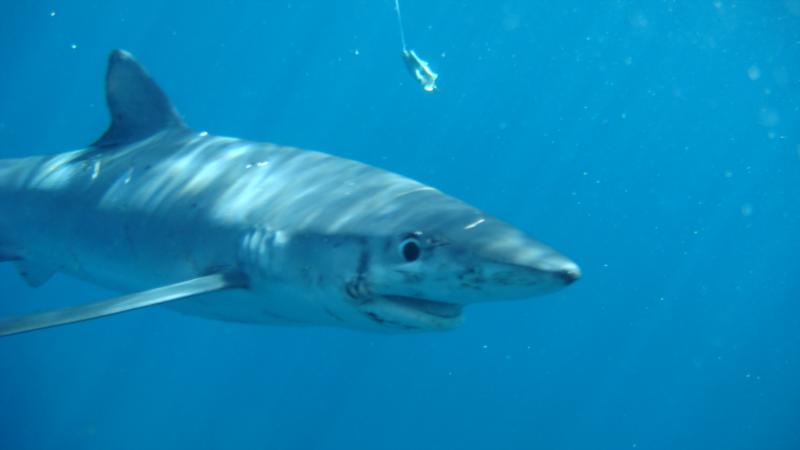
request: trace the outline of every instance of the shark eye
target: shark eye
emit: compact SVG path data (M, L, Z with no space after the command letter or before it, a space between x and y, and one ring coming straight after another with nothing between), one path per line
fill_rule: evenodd
M419 259L421 253L421 249L419 241L415 238L411 237L405 239L400 243L399 250L402 256L406 262L413 262Z

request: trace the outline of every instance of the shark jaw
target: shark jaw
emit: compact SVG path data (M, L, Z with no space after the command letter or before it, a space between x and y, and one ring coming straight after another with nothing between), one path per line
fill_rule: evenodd
M459 304L435 301L411 297L391 295L384 295L370 298L359 306L360 310L371 320L381 327L395 328L399 331L444 331L456 328L463 322L463 305Z

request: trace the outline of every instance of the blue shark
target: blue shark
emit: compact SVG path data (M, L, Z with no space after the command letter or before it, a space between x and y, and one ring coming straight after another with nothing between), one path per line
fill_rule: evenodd
M577 264L508 224L438 190L395 173L324 153L197 132L187 126L160 87L128 52L117 49L110 54L106 78L106 96L112 122L106 132L89 147L65 153L0 161L0 261L13 263L30 286L40 285L59 272L120 293L120 297L0 320L0 335L9 335L111 315L160 304L191 315L230 322L273 325L322 325L381 332L450 330L462 323L464 308L472 303L530 298L567 286L581 277Z

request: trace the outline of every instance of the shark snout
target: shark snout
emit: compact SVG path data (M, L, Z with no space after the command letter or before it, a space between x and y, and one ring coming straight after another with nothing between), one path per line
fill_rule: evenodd
M495 299L504 299L527 298L558 290L571 284L581 278L581 271L578 265L570 259L549 247L520 233L509 234L505 239L495 239L481 249L480 254L485 262L484 273L487 283L484 287L484 292L492 292Z
M550 285L553 289L572 284L581 277L581 271L578 265L573 261L552 249L537 242L531 242L520 253L512 257L512 266L516 266L517 270L521 270L526 278L536 284Z
M488 276L486 290L495 293L497 299L505 299L528 298L544 294L558 290L575 282L581 277L581 272L577 264L559 254L554 254L544 259L523 264L516 262L495 262L487 267Z
M568 260L568 262L564 264L564 267L556 272L555 273L556 276L561 278L565 285L569 285L580 279L581 275L580 268L573 262Z
M518 282L520 286L531 286L539 288L545 291L556 289L569 285L580 279L581 275L580 269L576 263L558 254L555 254L543 260L525 264L514 263L497 265L501 272L505 273Z

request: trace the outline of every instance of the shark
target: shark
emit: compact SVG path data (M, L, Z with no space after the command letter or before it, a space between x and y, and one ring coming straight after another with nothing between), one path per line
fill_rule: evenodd
M12 263L29 286L38 287L59 272L119 293L109 299L0 319L0 337L161 305L187 314L221 321L263 325L318 325L379 332L444 331L461 325L465 307L473 303L532 298L572 284L582 275L577 263L514 227L436 189L406 177L353 160L299 148L212 135L189 128L161 88L129 52L115 49L109 57L106 75L106 99L112 122L102 136L86 148L59 154L0 160L0 262Z

